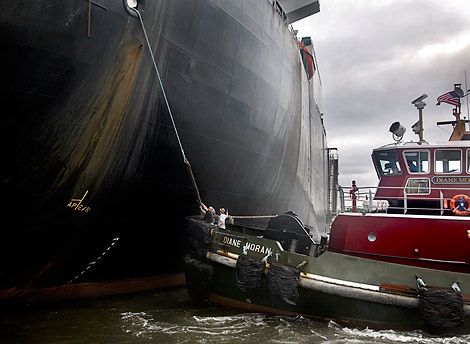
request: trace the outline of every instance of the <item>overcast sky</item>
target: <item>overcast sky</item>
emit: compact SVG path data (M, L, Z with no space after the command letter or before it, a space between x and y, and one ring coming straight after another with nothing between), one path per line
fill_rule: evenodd
M454 83L461 83L465 89L465 71L467 71L467 84L470 89L470 0L320 0L320 13L293 24L294 28L299 31L298 36L311 36L313 41L323 85L322 105L329 147L339 148L340 168L340 184L347 187L354 178L359 186L376 186L378 182L370 157L372 149L393 142L389 127L396 120L406 126L405 141L418 140L418 136L412 132L411 127L418 119L418 111L410 102L425 92L428 96L423 114L424 120L424 137L428 142L447 141L452 130L450 126L437 126L435 122L453 120L451 105L444 103L436 107L436 97L452 90ZM465 102L462 107L462 115L467 117L467 107Z

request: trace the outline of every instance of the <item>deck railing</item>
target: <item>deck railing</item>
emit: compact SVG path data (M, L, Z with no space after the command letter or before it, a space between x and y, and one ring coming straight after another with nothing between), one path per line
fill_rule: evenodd
M356 212L369 213L373 212L390 213L431 213L435 215L448 215L451 211L451 203L452 197L445 197L444 194L461 195L470 195L470 185L468 188L442 187L428 187L428 195L407 192L408 187L354 187L346 187L338 186L339 209L336 212ZM402 196L382 196L376 198L375 196L378 190L397 190L396 194L404 195ZM467 209L470 208L470 204L467 204ZM437 197L430 195L438 195Z

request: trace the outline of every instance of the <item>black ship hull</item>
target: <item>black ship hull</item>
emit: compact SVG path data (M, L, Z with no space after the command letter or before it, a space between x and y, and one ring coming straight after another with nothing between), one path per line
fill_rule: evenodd
M0 94L2 105L1 148L2 237L0 255L0 298L20 299L36 290L89 283L130 280L173 274L181 271L182 218L198 213L198 198L183 157L138 19L129 15L121 1L103 0L96 2L66 0L53 5L48 1L4 3L0 5L1 73L3 77ZM235 215L268 215L293 210L309 224L323 230L326 223L327 154L323 124L299 58L299 51L291 32L270 1L231 1L193 0L163 1L141 1L139 5L185 154L190 162L199 193L206 205L223 206Z

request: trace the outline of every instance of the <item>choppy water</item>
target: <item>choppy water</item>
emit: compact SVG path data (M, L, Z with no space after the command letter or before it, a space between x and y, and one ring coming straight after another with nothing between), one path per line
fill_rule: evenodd
M174 289L160 292L91 300L45 307L31 306L5 310L0 310L0 343L116 343L265 343L368 343L444 343L461 344L470 342L470 336L446 337L435 337L419 331L412 332L361 330L341 326L332 322L319 322L300 317L293 318L240 312L215 306L195 304L187 295L185 289Z

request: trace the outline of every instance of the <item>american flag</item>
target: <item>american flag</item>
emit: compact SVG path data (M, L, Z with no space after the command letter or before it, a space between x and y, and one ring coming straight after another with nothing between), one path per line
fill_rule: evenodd
M451 91L442 95L437 98L437 104L435 105L440 105L441 102L444 102L453 105L458 106L462 105L460 103L460 98L458 94L454 91Z

